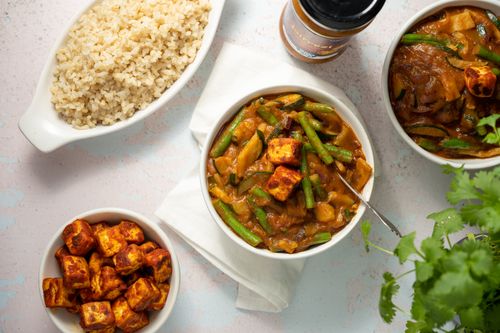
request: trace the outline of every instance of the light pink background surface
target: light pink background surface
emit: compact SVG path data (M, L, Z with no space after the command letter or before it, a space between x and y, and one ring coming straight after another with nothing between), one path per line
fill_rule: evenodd
M92 208L114 206L131 209L153 218L153 212L167 193L198 161L199 152L187 128L193 107L208 77L213 63L224 41L246 46L305 69L345 90L364 117L381 162L381 176L375 186L373 202L406 233L416 228L420 239L429 233L431 224L425 218L430 212L445 208L444 194L450 179L442 175L439 167L416 155L397 135L386 116L380 96L380 79L382 63L391 38L405 21L432 0L389 0L372 25L353 40L346 52L335 62L319 65L307 65L290 58L281 44L278 33L278 19L284 0L227 0L220 26L211 50L196 75L175 99L147 120L118 133L69 145L45 156L28 143L17 128L17 121L30 103L38 78L52 44L67 22L88 0L0 0L0 332L52 332L56 330L48 318L38 296L37 274L42 252L55 231L71 216ZM384 325L378 315L377 307L381 274L386 270L401 271L394 259L375 252L365 253L357 230L334 249L309 260L292 306L279 315L235 310L236 284L212 266L178 238L170 233L179 256L182 274L181 290L174 313L160 332L402 332L406 318L399 313L393 326ZM375 227L374 236L383 244L392 248L397 240L382 227ZM404 280L397 303L408 310L411 280Z

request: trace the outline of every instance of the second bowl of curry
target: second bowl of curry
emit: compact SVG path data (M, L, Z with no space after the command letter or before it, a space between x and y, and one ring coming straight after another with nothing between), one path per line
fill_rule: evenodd
M449 0L436 3L420 11L403 27L390 46L384 65L382 80L383 93L388 114L395 128L405 141L420 154L434 162L441 164L463 165L467 169L475 169L493 166L500 163L500 93L500 50L500 6L498 1L491 0L465 1Z
M333 95L320 90L297 86L279 86L262 89L240 99L221 118L208 137L203 152L200 173L204 199L213 218L226 234L241 246L256 254L277 259L303 258L320 252L332 246L347 235L356 225L364 211L359 201L340 181L337 172L341 174L369 200L373 186L373 153L368 135L359 121L349 108Z

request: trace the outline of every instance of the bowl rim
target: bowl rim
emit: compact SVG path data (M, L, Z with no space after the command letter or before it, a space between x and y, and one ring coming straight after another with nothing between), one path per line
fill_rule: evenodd
M333 104L336 108L339 115L353 130L359 140L366 143L362 145L367 162L373 167L372 175L362 191L363 197L369 200L373 192L375 176L375 172L374 152L371 140L367 130L354 112L343 102L338 97L331 93L313 86L296 84L291 85L273 84L254 90L235 100L230 105L212 126L206 138L203 146L199 169L199 176L203 198L212 218L227 236L241 247L252 253L262 257L281 260L293 260L306 258L320 253L332 247L347 236L356 226L365 212L366 207L361 203L358 208L357 212L350 222L342 229L337 233L333 235L331 240L325 243L297 253L275 253L265 249L256 248L250 245L238 236L221 218L215 210L211 202L211 198L209 194L206 179L206 167L209 157L209 152L213 142L223 125L233 117L241 107L252 99L263 95L287 92L299 92L306 96L317 95L313 97L321 96L318 100L330 99L329 103Z
M387 114L395 130L405 142L419 154L429 160L440 165L451 165L455 167L463 167L467 170L481 169L491 167L500 164L500 156L493 157L482 159L478 158L458 159L450 159L439 156L427 151L416 144L404 130L397 119L393 110L390 99L388 83L389 77L389 69L393 56L394 52L397 47L402 36L413 26L420 21L433 14L447 7L470 6L483 8L485 6L493 7L500 11L500 3L493 0L476 0L472 2L469 0L442 0L425 7L412 16L398 31L394 37L387 51L382 70L381 85L382 89L383 101Z
M56 53L64 45L71 29L82 16L104 0L93 0L78 9L62 30L48 53L36 86L30 105L21 116L18 122L18 128L28 141L45 154L51 152L69 143L112 133L128 127L146 118L164 106L179 93L194 75L208 54L216 34L224 6L226 0L208 0L211 6L208 16L208 22L205 28L200 47L193 61L185 67L173 84L169 87L157 98L144 108L135 112L131 117L118 121L111 125L101 125L87 129L76 129L59 117L50 100L51 94L50 90L56 63Z
M125 216L133 221L138 221L146 225L154 231L158 237L164 242L171 257L172 275L170 279L170 288L168 298L172 300L169 307L165 306L162 310L158 311L158 315L155 321L151 322L139 332L155 332L167 321L174 307L179 292L181 275L179 262L172 243L169 238L155 222L141 214L127 209L114 207L106 207L89 210L76 215L64 223L55 233L45 247L39 267L38 282L39 295L41 298L41 303L52 322L61 332L65 332L66 327L62 325L56 313L52 309L45 306L43 291L43 279L48 277L43 274L48 260L56 260L49 251L60 238L65 227L77 219L85 219L91 216L101 214L112 214L117 216L117 218L124 218ZM97 222L92 222L88 224L99 223ZM75 314L75 320L78 318Z

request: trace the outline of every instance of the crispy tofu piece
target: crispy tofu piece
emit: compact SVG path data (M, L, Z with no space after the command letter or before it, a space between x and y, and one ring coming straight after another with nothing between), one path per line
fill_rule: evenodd
M113 266L114 264L112 258L106 258L102 256L99 252L95 251L91 255L89 259L89 263L88 264L91 275L95 274L104 266Z
M170 254L166 249L160 249L153 250L153 251L145 255L144 262L145 266L149 267L152 271L153 277L156 283L161 283L166 281L171 275L172 270L170 266L171 263Z
M126 248L118 253L113 257L113 261L117 272L123 275L127 275L132 273L136 271L142 267L144 260L144 253L137 244L131 244Z
M70 224L65 227L62 234L62 238L71 254L79 256L84 256L95 246L95 242L94 235L87 221L78 219L74 221Z
M51 308L71 308L76 306L75 295L73 290L69 289L65 286L62 278L45 278L42 285L43 289L43 294L44 298L45 306Z
M62 258L67 255L71 255L70 254L66 246L64 245L57 250L54 255L56 259L57 260L60 267L62 266Z
M88 288L90 285L90 273L88 265L85 258L77 256L67 255L62 258L62 267L64 284L69 288L73 289L77 289Z
M147 278L139 278L135 283L130 286L125 294L128 303L132 309L137 312L143 311L147 309L153 302L157 300L160 295L160 291L153 281Z
M90 330L98 330L107 329L111 328L115 326L115 319L114 314L108 301L104 301L100 302L93 302L82 304L81 311L81 317L80 324L83 329L87 331Z
M158 284L158 290L159 288L161 294L156 301L153 302L148 309L149 310L157 311L161 310L164 306L166 302L170 288L170 285L166 283L162 283Z
M87 332L89 333L113 333L117 330L116 329L115 327L109 327L111 328L107 328L99 330L91 330Z
M126 332L134 332L145 326L150 322L146 313L147 312L136 312L131 309L127 301L124 297L121 297L112 303L112 309L114 313L115 318L117 327Z
M122 234L125 238L125 239L128 243L132 243L139 244L144 242L144 234L142 229L136 223L129 221L123 220L118 226Z
M276 165L288 164L294 166L300 166L301 147L302 143L299 141L292 138L276 138L271 140L268 144L267 152L267 156L269 161Z
M146 254L158 248L159 248L158 244L154 243L156 242L149 241L144 243L139 246L144 253L145 254Z
M94 234L98 231L104 229L108 228L110 227L108 223L104 221L96 223L90 225L92 230Z
M356 166L351 179L351 184L357 191L361 192L363 188L369 180L372 174L372 168L364 159L358 158L356 161Z
M77 290L81 303L87 303L95 301L98 301L102 295L98 294L92 290L92 278L91 281L91 287ZM99 285L101 284L96 284Z
M142 276L140 271L137 271L129 275L127 275L123 277L125 282L127 285L128 286L132 285L134 283Z
M127 243L118 226L113 226L115 227L107 228L96 231L95 235L99 251L105 257L111 257L120 251L127 247Z
M289 197L292 192L294 188L302 179L302 174L298 171L287 168L283 166L278 166L273 175L269 179L266 185L267 191L276 199L280 201L285 201Z
M102 292L105 296L103 297L107 300L111 300L115 299L122 294L123 291L127 289L127 286L123 280L119 276L114 268L107 266L102 267L100 272L101 278L101 288Z

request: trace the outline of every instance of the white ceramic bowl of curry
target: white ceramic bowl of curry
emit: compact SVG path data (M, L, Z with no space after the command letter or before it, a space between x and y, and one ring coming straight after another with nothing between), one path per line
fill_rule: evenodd
M391 102L390 91L390 69L394 54L396 49L399 45L402 38L411 29L420 22L438 13L446 8L470 6L488 10L500 16L500 3L496 0L478 0L474 1L466 0L446 0L437 2L421 10L408 20L395 36L387 52L382 72L382 91L385 107L390 120L395 129L405 142L420 155L435 163L442 165L448 164L457 167L463 166L466 169L481 169L495 166L500 164L500 156L484 158L446 158L433 153L423 148L416 143L405 130L396 116Z
M150 240L156 242L161 248L166 249L170 252L172 273L169 279L170 289L165 305L160 311L153 311L149 313L149 324L138 331L142 333L152 333L158 331L170 316L177 298L180 286L180 269L178 260L171 241L163 231L159 228L157 224L144 216L135 212L126 209L118 208L101 208L88 211L77 215L65 223L61 227L53 236L44 252L40 266L39 275L39 291L42 305L45 309L49 317L57 328L62 332L84 332L83 328L79 325L80 320L80 316L69 312L65 309L61 308L47 308L44 303L43 282L44 278L55 277L62 277L62 273L54 254L64 243L61 236L65 227L77 219L83 219L92 224L104 221L111 225L117 224L124 220L135 222L143 231L146 240Z
M281 252L274 252L267 249L252 246L235 233L223 220L214 207L209 191L207 176L207 164L210 158L210 151L220 132L237 113L245 105L256 98L263 96L290 93L298 93L315 101L333 106L340 117L353 131L362 147L366 162L372 167L372 173L362 191L363 198L370 200L374 184L374 160L373 149L367 131L352 110L336 96L326 91L311 87L294 85L295 86L271 86L260 89L240 98L234 102L220 118L210 131L203 148L199 171L202 193L208 209L213 219L222 230L226 236L243 248L259 256L275 259L284 260L306 258L317 254L329 249L343 239L355 228L365 211L365 207L361 204L350 221L341 229L332 235L330 240L322 244L310 247L300 252L291 253Z

